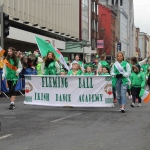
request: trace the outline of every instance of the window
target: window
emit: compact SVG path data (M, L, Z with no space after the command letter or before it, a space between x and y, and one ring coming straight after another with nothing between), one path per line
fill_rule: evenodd
M112 0L112 5L114 5L114 0Z
M95 12L95 2L92 2L92 6L91 4L92 8L92 11Z
M120 6L123 6L123 0L120 0Z
M96 32L98 32L98 22L95 23Z
M115 6L116 5L118 5L118 0L116 0Z
M91 41L92 50L93 49L97 48L96 47L96 39L92 38Z

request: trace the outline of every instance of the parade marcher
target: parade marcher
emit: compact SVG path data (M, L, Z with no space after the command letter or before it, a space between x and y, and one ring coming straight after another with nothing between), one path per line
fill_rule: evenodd
M11 47L9 47L8 50L6 58L4 61L4 65L2 77L4 81L4 78L6 78L9 90L10 98L11 103L9 109L14 109L15 107L15 103L14 105L16 95L15 90L16 85L19 78L19 74L22 70L22 65L20 61L16 56L14 52L15 50L15 48Z
M43 75L44 73L44 68L43 59L40 57L38 57L36 68L37 71L37 75Z
M96 69L99 69L101 67L105 67L110 68L110 66L106 61L106 55L104 53L102 56L101 54L100 60L98 64L98 68Z
M69 71L67 75L73 75L74 76L83 74L82 73L82 71L79 64L77 63L73 63L72 65L72 69Z
M137 97L138 99L138 107L142 106L141 105L141 97L140 99L139 94L141 90L141 88L144 88L145 86L145 82L146 84L145 80L145 76L144 74L140 72L140 65L136 64L138 65L133 65L132 68L133 72L132 72L130 77L131 83L132 99L131 107L135 107L135 102Z
M66 71L63 69L60 70L60 75L63 76L67 75L66 74Z
M115 79L116 77L116 84L115 82L117 94L117 100L119 104L120 108L119 112L120 110L123 114L125 112L126 98L126 94L127 88L130 83L129 77L131 73L131 68L129 64L125 61L124 60L124 54L122 52L118 52L117 55L116 59L118 60L114 63L114 64L111 69L111 74Z
M85 69L86 71L81 75L88 76L93 76L94 74L92 71L92 70L91 66L86 66Z
M102 75L103 71L103 69L104 68L100 67L99 68L97 71L97 75Z
M110 73L109 68L105 67L103 67L102 70L103 71L102 75L110 75Z
M84 66L82 61L80 61L80 55L78 53L75 57L75 59L70 65L70 69L72 69L72 64L77 63L79 64L83 72L84 70Z
M45 75L59 75L60 73L60 68L59 64L56 60L55 56L53 52L48 52L47 56L45 60Z

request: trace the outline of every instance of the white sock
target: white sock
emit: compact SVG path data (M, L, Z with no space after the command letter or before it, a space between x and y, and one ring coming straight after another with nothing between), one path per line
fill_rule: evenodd
M12 102L10 103L14 105L14 102Z

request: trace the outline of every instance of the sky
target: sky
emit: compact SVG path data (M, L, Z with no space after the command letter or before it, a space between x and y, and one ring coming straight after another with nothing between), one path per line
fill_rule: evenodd
M144 32L149 34L150 36L150 0L134 0L134 20L135 26L140 28L140 32Z

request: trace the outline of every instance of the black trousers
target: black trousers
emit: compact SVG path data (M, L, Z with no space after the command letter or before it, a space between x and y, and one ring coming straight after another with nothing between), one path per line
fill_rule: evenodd
M128 96L131 96L131 90L129 89L127 89Z
M141 103L141 98L139 96L141 89L142 88L138 88L132 87L131 89L133 102L135 103L137 97L138 99L138 103Z
M17 82L17 80L15 84L14 81L7 80L8 85L9 89L9 96L11 97L12 96L16 96L16 92L15 89Z

